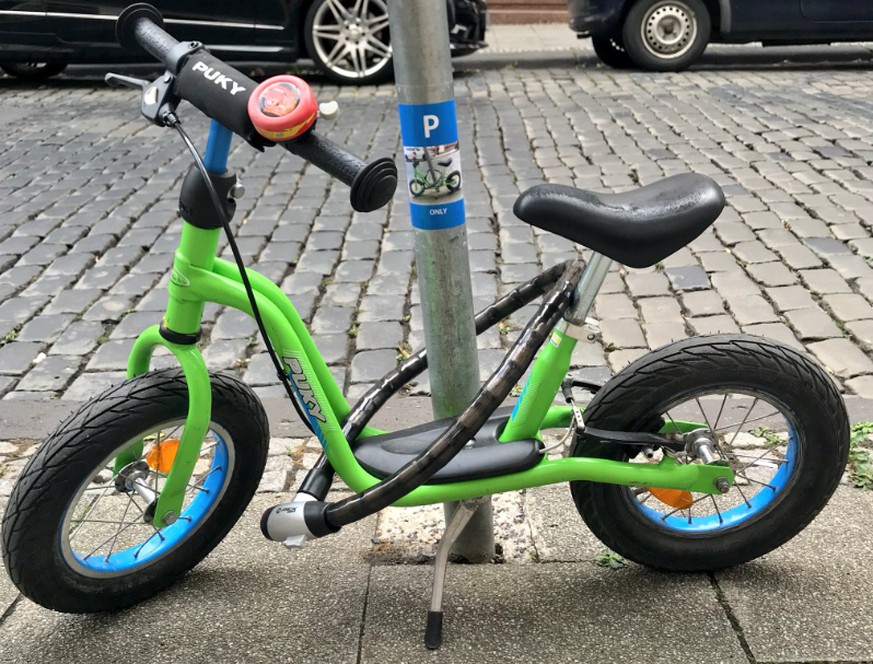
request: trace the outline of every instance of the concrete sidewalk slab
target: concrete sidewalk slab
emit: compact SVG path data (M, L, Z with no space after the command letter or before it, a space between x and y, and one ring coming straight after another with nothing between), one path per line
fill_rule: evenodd
M873 492L840 487L828 505L807 529L786 545L757 561L715 575L757 661L761 662L837 661L873 662L873 596L870 585L873 578Z
M527 491L526 500L526 516L530 524L538 560L542 562L556 562L593 561L608 550L587 528L573 503L568 484L561 484L534 488Z
M428 567L375 567L372 572L362 644L361 663L425 661L479 664L486 662L621 662L721 664L748 661L707 577L664 575L637 568L606 570L589 563L557 563L538 565L453 566L448 573L444 606L444 644L438 652L426 653L422 642L429 598L432 569Z
M0 628L1 660L7 664L58 662L66 664L100 664L131 659L146 662L184 662L188 664L215 662L356 662L370 567L360 554L367 548L375 522L370 518L343 531L340 535L322 540L292 554L279 544L266 541L258 529L261 511L286 497L278 494L257 497L225 541L196 570L166 592L134 608L114 614L84 616L57 614L22 599Z

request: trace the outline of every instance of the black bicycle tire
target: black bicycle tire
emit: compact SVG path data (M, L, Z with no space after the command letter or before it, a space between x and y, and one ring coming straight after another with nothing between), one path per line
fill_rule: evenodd
M134 605L169 586L211 552L238 520L257 488L266 460L269 442L269 429L265 412L255 393L237 378L223 373L212 374L213 420L230 434L236 458L231 478L220 501L203 522L179 547L145 568L118 577L93 579L76 572L63 559L60 552L59 529L71 501L81 484L97 466L123 442L154 424L185 416L187 412L187 387L180 369L164 369L129 380L102 393L71 415L44 443L24 469L10 497L2 528L3 558L11 578L23 594L44 607L72 614L111 611Z
M586 525L604 544L629 560L663 570L691 572L710 571L729 567L754 559L784 544L806 527L824 506L839 484L848 457L849 423L844 403L832 380L820 366L790 347L762 338L743 335L722 335L692 338L670 344L633 362L598 392L585 412L586 425L609 430L633 430L652 420L657 403L667 403L681 392L713 385L724 386L753 385L787 406L797 419L799 444L805 445L790 487L772 509L731 529L698 535L681 535L656 526L628 503L624 487L581 481L570 483L572 497ZM624 460L627 447L600 444L577 436L570 455Z

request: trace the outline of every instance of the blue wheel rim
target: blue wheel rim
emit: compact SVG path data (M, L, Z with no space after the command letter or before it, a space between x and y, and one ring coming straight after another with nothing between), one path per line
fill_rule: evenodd
M797 433L792 425L788 422L788 439L784 461L774 476L752 496L747 495L745 501L734 507L716 514L690 517L673 515L668 516L642 503L629 494L629 498L640 514L660 527L672 531L689 534L715 532L730 529L754 518L767 511L780 500L786 488L793 476L797 461L798 447Z
M86 552L72 550L70 546L73 562L87 574L98 576L116 576L125 574L147 566L166 555L185 541L202 525L220 500L232 471L229 448L223 436L213 429L209 431L216 441L212 461L204 480L185 507L176 522L157 531L142 542L107 555L90 555Z

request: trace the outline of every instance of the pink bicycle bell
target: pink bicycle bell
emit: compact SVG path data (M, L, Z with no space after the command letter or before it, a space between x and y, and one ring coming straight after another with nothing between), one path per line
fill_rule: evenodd
M293 139L301 135L313 125L317 117L318 105L311 87L300 78L289 75L281 75L270 78L258 85L250 97L248 104L248 114L253 124L259 133L270 140L282 142Z

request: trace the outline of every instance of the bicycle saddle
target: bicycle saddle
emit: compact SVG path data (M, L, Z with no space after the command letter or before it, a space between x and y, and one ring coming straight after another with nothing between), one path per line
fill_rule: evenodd
M682 174L667 178L632 191L616 194L598 193L562 185L538 185L522 193L514 204L514 212L519 219L583 245L630 267L640 268L654 265L694 239L716 220L725 205L724 195L718 184L709 177L695 174Z
M438 161L437 163L439 166L446 167L450 166L452 163L452 159L451 158Z

